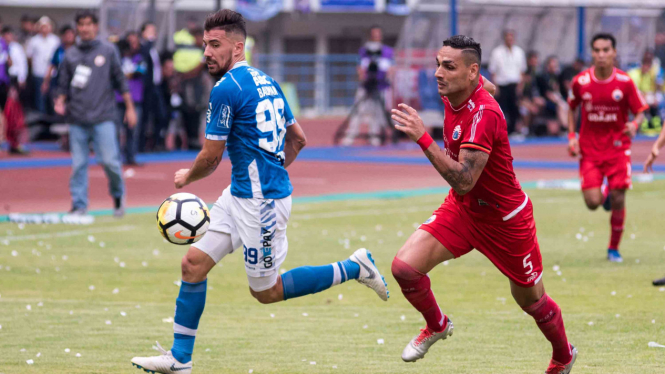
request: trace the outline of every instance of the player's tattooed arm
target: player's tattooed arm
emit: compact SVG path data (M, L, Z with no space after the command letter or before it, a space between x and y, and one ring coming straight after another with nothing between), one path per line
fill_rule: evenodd
M222 157L225 147L226 141L212 140L206 139L202 149L197 156L191 168L178 170L175 174L175 188L181 188L193 182L207 177L215 171L222 159Z
M451 186L459 195L464 195L473 189L485 166L489 158L489 154L480 150L470 149L460 149L459 162L455 161L447 155L434 143L424 152L432 164L439 173Z
M285 137L284 154L285 152L284 168L288 167L296 158L299 153L306 145L306 137L300 125L296 122L291 125L287 128L287 132Z

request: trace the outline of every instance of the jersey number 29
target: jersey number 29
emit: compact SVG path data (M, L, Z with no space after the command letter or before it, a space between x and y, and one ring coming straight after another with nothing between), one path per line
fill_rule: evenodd
M259 102L256 109L256 120L258 130L262 132L272 132L272 141L269 141L268 137L259 139L259 147L273 154L281 148L285 133L284 102L283 98L274 98L273 100L267 99ZM270 118L268 119L265 112L268 112Z

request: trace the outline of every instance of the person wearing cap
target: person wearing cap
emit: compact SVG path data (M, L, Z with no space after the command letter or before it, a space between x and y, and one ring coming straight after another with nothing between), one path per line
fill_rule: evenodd
M47 103L41 89L45 77L54 53L60 44L60 39L52 33L53 26L51 21L48 17L44 16L37 21L36 26L38 33L29 40L26 47L26 53L32 68L32 86L35 97L35 109L42 113L46 113Z

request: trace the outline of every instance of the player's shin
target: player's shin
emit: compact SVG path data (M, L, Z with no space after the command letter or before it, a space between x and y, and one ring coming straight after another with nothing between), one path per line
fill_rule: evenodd
M618 250L622 235L624 230L625 212L625 208L618 210L612 210L610 221L611 229L610 243L609 244L608 249Z
M572 358L571 349L566 336L561 310L557 304L545 293L540 300L529 306L522 309L535 319L536 323L548 341L552 344L553 352L553 359L565 365L569 363Z
M359 275L360 269L359 265L348 259L343 261L321 266L304 266L293 269L281 275L284 293L284 300L290 299L323 291L333 286L344 282L350 279L357 279Z
M207 280L197 283L182 282L179 295L176 301L176 307L174 321L174 342L171 351L174 357L181 363L187 363L191 360L191 356L193 352L196 334L200 318L203 312L205 306L207 286Z
M431 288L431 283L427 274L424 274L415 269L405 262L395 257L392 264L392 272L394 277L398 283L405 297L423 316L429 328L436 332L442 331L446 328L447 322L447 318L441 311L437 303Z

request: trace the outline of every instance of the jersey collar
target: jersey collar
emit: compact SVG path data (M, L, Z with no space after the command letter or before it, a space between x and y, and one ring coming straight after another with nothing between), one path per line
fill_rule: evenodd
M479 80L478 86L477 86L475 91L461 104L457 107L452 106L452 105L448 99L446 97L445 99L448 103L453 111L456 112L462 109L467 105L469 101L479 90L483 89L483 81L484 80L480 79Z
M595 73L595 67L591 67L590 72L591 77L596 83L605 84L611 82L615 77L617 68L613 68L612 74L607 78L604 80L600 80L596 78Z
M242 60L244 61L239 61L234 64L231 70L233 70L239 67L245 66L249 66L247 62L248 61Z

